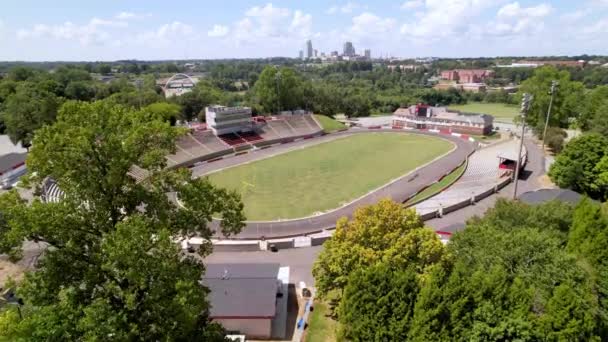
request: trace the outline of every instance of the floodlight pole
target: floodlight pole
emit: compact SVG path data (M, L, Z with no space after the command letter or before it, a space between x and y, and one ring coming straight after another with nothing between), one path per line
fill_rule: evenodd
M550 96L551 95L550 101L546 118L545 127L544 127L542 143L542 150L544 154L545 146L546 132L547 132L549 120L551 113L554 96L556 89L559 84L559 83L555 80L551 82Z
M514 178L514 183L513 200L517 200L517 190L518 186L519 174L521 166L521 156L523 148L523 144L525 131L526 120L525 122L527 112L529 107L529 104L532 98L529 94L525 93L523 95L521 108L522 126L518 155L517 156L515 173Z

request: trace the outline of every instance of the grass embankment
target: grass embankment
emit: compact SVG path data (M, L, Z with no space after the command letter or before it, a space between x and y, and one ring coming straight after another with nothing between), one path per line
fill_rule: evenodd
M459 167L446 176L438 182L433 184L409 200L404 204L408 205L412 205L429 198L439 193L447 188L460 178L466 169L466 163L465 163Z
M337 208L379 187L448 152L453 146L450 142L436 137L395 133L377 133L353 135L282 154L269 158L223 170L209 176L212 183L218 186L235 190L241 194L247 220L268 220L300 218Z
M518 116L518 108L516 105L512 105L500 103L489 103L474 102L461 105L453 105L449 106L449 109L465 112L484 114L488 114L494 116L496 122L503 122L512 123L514 117Z
M335 342L336 340L337 322L330 317L329 316L329 309L326 303L319 302L315 302L314 309L311 313L309 319L309 323L306 331L305 342Z
M323 115L316 114L314 115L316 119L321 125L325 133L328 133L343 129L347 127L342 123L337 121L330 117Z

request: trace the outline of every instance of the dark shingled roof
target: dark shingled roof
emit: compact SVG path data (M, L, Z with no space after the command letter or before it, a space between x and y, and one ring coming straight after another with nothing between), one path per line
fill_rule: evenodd
M582 196L578 193L574 191L567 189L541 189L539 190L526 192L519 196L519 200L525 203L530 204L538 204L553 200L557 200L573 204L577 204L581 200Z
M278 277L279 263L253 264L207 264L207 269L202 281L210 290L209 300L211 305L210 318L271 318L275 316L276 306L276 297L278 286Z
M26 161L27 153L9 153L4 155L0 156L0 174L9 171L14 167Z

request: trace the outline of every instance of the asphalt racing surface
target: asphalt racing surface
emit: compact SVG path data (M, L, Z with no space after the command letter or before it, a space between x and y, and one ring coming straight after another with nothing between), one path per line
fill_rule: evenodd
M250 239L291 237L320 232L325 229L334 228L337 220L342 217L351 217L355 209L361 206L373 204L383 198L389 198L399 202L403 202L428 185L436 181L460 165L474 150L474 144L459 137L409 130L376 129L375 130L353 130L326 135L322 137L283 144L271 148L252 151L246 154L230 157L210 163L201 164L192 168L193 177L201 177L208 173L229 167L270 157L293 150L304 148L320 143L355 134L368 134L374 132L391 132L405 134L414 134L432 136L445 139L453 143L456 147L447 154L370 193L344 206L322 214L306 218L289 220L261 222L246 222L246 225L238 235L228 237L232 239ZM212 229L218 231L219 222L215 220L211 224ZM406 158L411 151L404 151L403 156L395 156ZM216 237L221 238L219 232Z

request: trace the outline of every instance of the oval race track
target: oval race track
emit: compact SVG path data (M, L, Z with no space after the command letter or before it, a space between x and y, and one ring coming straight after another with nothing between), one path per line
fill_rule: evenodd
M259 150L243 155L226 158L222 160L193 167L193 177L201 177L208 173L229 167L265 158L299 148L307 147L312 143L327 141L343 136L376 132L392 132L406 134L416 134L433 136L445 139L455 144L455 149L445 155L370 193L344 206L322 214L306 218L289 220L261 222L247 222L241 233L235 236L230 236L229 239L267 239L299 236L333 228L338 219L345 216L350 218L355 209L361 206L375 203L380 199L388 197L399 202L403 202L428 185L436 181L460 165L474 150L474 144L464 139L458 137L411 130L375 129L377 130L353 130L331 134L318 138L285 144L269 149ZM218 233L219 222L215 219L211 224L217 238L223 238ZM408 151L404 151L403 158L407 158Z

